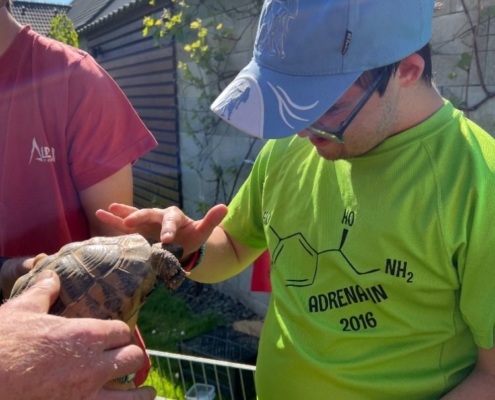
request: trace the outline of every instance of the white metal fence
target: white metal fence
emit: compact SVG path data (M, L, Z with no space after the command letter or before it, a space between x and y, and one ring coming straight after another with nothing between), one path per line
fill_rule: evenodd
M178 400L256 400L256 395L254 383L255 366L225 361L152 350L146 350L152 359L152 369L147 383L157 388L159 398Z

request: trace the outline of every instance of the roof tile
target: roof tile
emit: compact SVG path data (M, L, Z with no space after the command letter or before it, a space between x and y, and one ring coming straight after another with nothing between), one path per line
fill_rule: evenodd
M73 22L76 30L80 27L92 22L99 15L100 11L112 2L114 0L73 0L71 4L71 9L68 14L68 15Z

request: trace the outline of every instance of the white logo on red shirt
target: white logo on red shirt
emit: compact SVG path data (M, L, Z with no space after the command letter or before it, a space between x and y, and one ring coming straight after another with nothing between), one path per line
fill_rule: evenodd
M33 138L31 155L29 163L30 165L36 152L37 156L34 159L44 163L47 162L55 162L55 149L51 147L42 147L38 146L38 145L35 138Z

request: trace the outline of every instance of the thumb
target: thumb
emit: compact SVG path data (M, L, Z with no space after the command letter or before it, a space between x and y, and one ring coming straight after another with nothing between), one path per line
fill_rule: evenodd
M206 241L216 227L220 224L227 214L228 210L227 206L220 204L213 207L208 211L203 219L199 221L196 227L197 231L199 231L204 238L203 242Z
M31 287L17 297L9 301L8 304L26 310L43 313L48 313L50 307L56 300L60 290L60 281L58 276L53 270L44 270L40 272L36 281Z
M47 254L43 253L40 253L33 258L32 263L32 267L34 268L38 262L42 260L43 258L47 257Z

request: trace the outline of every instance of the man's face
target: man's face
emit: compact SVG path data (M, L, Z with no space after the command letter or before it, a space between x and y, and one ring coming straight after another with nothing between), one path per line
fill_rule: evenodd
M345 130L343 143L320 136L308 129L301 131L298 135L302 138L308 138L315 147L320 156L329 160L345 159L361 155L375 147L387 138L396 132L394 130L397 124L397 112L396 108L398 92L397 86L392 75L384 95L380 97L375 91ZM323 129L331 129L338 126L351 114L367 91L355 83L315 124Z

